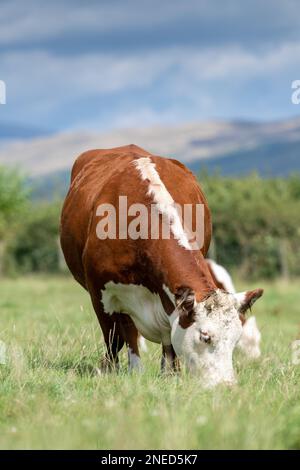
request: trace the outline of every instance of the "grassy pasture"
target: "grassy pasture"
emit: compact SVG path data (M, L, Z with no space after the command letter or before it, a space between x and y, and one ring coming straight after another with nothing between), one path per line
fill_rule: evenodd
M291 359L291 344L300 334L300 280L287 284L280 282L260 282L259 286L266 288L265 296L253 307L263 336L262 348L263 354L259 361L250 363L240 354L236 353L234 358L239 384L232 389L219 388L213 391L203 391L195 379L184 373L178 377L162 377L159 372L160 347L149 343L149 353L142 355L146 371L140 375L127 373L125 350L121 356L121 371L99 377L90 372L97 364L104 349L100 331L87 294L71 278L57 277L27 277L0 281L1 350L0 363L0 448L49 449L53 448L90 449L120 448L125 449L151 448L158 449L229 449L265 449L300 448L300 365L293 365Z

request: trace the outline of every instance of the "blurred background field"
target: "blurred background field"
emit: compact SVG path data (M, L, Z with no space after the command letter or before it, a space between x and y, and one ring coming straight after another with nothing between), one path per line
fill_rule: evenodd
M262 334L262 356L257 362L250 362L240 353L236 352L234 358L239 384L232 389L219 388L213 391L203 391L196 380L183 373L177 377L162 377L159 372L160 358L160 346L148 343L149 351L142 354L145 371L142 375L128 374L126 366L127 356L125 350L121 355L121 372L100 376L94 375L93 368L97 367L104 348L99 328L87 294L68 277L46 275L1 280L1 339L6 345L6 363L0 365L0 448L15 449L19 448L124 449L203 449L208 448L265 449L300 448L299 423L300 415L299 392L300 366L292 363L292 342L299 337L300 326L298 305L300 301L299 282L262 281L258 284L265 287L265 297L253 308ZM237 282L239 289L245 288L245 283ZM247 288L258 286L248 282Z

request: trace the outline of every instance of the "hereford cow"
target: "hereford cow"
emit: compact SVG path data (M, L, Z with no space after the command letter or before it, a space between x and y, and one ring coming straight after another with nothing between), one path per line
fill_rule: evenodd
M125 343L128 347L129 368L141 368L138 346L138 331L150 341L162 344L165 365L176 366L176 355L184 361L190 371L198 375L204 386L213 386L222 382L233 383L235 379L232 361L232 352L242 333L242 327L239 315L244 315L246 311L263 293L261 289L235 294L227 293L217 288L204 259L209 247L211 236L211 220L207 202L192 173L178 161L156 156L134 145L106 150L92 150L81 155L74 164L71 177L71 185L63 207L61 223L61 242L66 261L75 278L89 293L102 330L107 348L105 363L109 366L118 362L118 353ZM195 240L190 237L191 231L185 230L179 208L189 204L194 208L192 219L193 226L198 223L195 217L198 207L202 207L202 227L203 243L195 250ZM135 216L146 208L143 223L149 223L147 234L142 229L139 237ZM159 237L152 224L152 214L159 215ZM125 213L119 210L124 197L131 212ZM170 237L163 236L165 224L169 227ZM115 215L111 213L111 207L116 209Z
M237 344L237 347L241 350L251 359L258 359L261 355L260 344L261 338L261 334L257 326L256 320L255 316L251 316L247 320L244 315L240 315L240 317L243 327L241 338ZM209 269L216 285L221 289L227 292L235 293L236 291L234 286L230 275L224 267L218 264L214 261L210 259L206 259Z

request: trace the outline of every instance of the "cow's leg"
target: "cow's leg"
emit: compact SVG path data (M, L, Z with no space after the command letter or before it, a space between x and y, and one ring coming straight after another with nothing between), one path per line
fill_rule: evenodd
M109 371L118 367L119 362L118 357L118 353L124 345L124 339L120 330L120 315L118 314L109 315L104 311L100 296L95 293L90 288L90 293L93 306L97 316L100 326L102 330L106 346L107 351L105 356L101 362L101 371Z
M180 371L180 367L178 359L172 345L162 345L162 352L161 367L161 371L164 373L172 373Z
M100 325L103 332L104 338L106 345L107 351L103 361L102 362L102 369L106 370L119 369L119 362L118 353L122 348L124 344L124 340L120 331L119 327L118 314L108 315L105 312L104 315L107 315L108 319L103 316L100 320L99 318ZM105 326L102 324L105 323Z
M120 325L120 329L123 337L128 349L128 367L130 371L135 370L142 371L142 365L139 352L138 341L138 331L133 322L131 318L126 314L122 314Z

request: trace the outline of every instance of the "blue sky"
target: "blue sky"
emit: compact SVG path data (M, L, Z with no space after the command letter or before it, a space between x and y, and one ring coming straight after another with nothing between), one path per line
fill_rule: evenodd
M0 0L0 79L7 83L7 105L0 105L0 123L14 123L48 131L85 128L103 130L120 127L139 127L211 119L236 119L273 120L299 115L300 107L291 103L291 82L300 78L300 35L299 2L295 0L240 1L236 0L148 0L72 1Z

